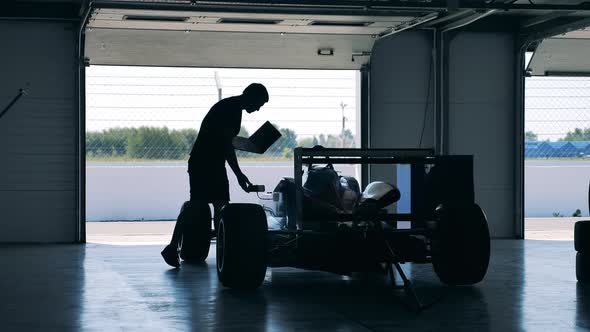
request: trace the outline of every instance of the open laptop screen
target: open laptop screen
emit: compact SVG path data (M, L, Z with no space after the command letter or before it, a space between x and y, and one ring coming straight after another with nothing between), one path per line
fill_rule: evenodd
M265 152L277 140L281 137L281 134L270 122L266 121L259 129L248 138L240 137L235 137L233 140L233 144L235 148L239 150L261 154Z

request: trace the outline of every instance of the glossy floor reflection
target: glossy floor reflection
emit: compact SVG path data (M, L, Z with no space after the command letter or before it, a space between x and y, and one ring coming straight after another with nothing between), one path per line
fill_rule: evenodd
M492 243L493 255L489 272L485 281L474 287L450 288L440 284L429 265L405 266L424 302L435 302L431 308L420 314L411 313L405 308L402 294L393 290L377 276L361 275L342 277L324 273L285 268L269 270L266 281L258 292L241 293L222 288L217 281L213 255L202 265L186 265L180 270L169 270L159 256L160 246L58 245L0 247L0 331L204 331L227 330L256 331L389 331L395 329L411 329L417 331L540 331L570 331L590 329L590 286L575 283L574 252L572 242L499 240Z

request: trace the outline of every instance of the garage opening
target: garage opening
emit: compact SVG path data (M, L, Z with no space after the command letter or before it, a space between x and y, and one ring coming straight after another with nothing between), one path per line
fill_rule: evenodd
M590 175L590 77L582 72L588 68L584 60L564 62L566 53L576 54L573 44L564 45L565 38L548 39L537 51L529 64L529 72L536 76L526 78L525 134L525 238L544 240L573 240L575 222L588 216L588 195Z
M359 70L306 70L108 66L93 65L86 69L86 198L87 242L122 244L162 244L168 242L181 205L189 196L187 160L202 120L211 106L221 98L238 95L249 83L258 82L266 85L271 99L259 112L243 115L240 135L247 137L268 120L281 130L282 137L263 155L238 152L241 168L253 183L265 185L270 192L281 178L293 176L292 149L297 146L360 147L359 106L360 74ZM232 172L228 170L231 200L238 202L260 202L256 194L245 194L239 187ZM344 165L337 168L341 175L348 175L361 179L357 167Z
M363 81L362 108L368 109L369 64L374 44L380 39L436 18L437 14L427 9L404 11L374 10L353 11L326 7L311 11L300 8L272 8L264 11L248 10L238 5L219 6L116 5L101 3L91 11L84 33L84 54L88 65L86 77L87 161L87 220L146 220L176 218L180 206L188 196L186 153L205 113L219 97L237 95L248 83L259 82L266 85L270 93L270 101L259 114L243 117L243 134L250 134L267 119L282 129L283 137L271 154L257 159L248 155L240 155L249 179L264 185L271 191L279 179L292 173L290 162L292 145L311 146L317 144L334 147L360 147L360 88ZM125 154L114 149L107 162L90 140L103 141L105 134L136 135L129 139ZM138 194L103 188L100 196L92 190L104 187L107 181L93 179L93 174L115 170L126 173L107 182L117 184L128 182L126 188L142 188ZM174 176L178 185L156 183L157 175L139 173L156 171ZM178 148L160 148L147 143L139 144L140 138L145 141L147 136ZM232 201L248 202L257 197L232 191ZM360 173L352 166L340 168L342 175L355 175L360 181ZM105 197L125 205L118 208L99 197ZM93 211L109 211L113 214L97 218ZM87 241L93 242L93 227L87 227ZM166 214L152 212L156 207L166 205ZM247 173L259 172L273 181ZM132 201L137 201L140 208L133 207ZM141 213L131 213L132 208Z

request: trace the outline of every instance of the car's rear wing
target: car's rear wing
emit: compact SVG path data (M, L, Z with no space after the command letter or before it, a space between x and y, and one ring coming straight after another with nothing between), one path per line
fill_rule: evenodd
M428 212L424 211L427 195L445 195L445 199L449 201L474 201L473 168L473 155L436 156L433 149L352 149L330 148L299 148L294 148L294 180L296 189L295 196L295 221L289 220L289 229L303 229L303 194L301 189L303 185L303 166L311 164L346 164L369 165L373 164L390 165L405 164L411 166L411 213L403 215L404 219L408 217L413 221L420 223ZM437 177L436 192L426 192L424 183L426 171L425 165L439 165L440 173ZM445 190L453 191L448 193L438 192ZM368 183L363 183L364 187Z

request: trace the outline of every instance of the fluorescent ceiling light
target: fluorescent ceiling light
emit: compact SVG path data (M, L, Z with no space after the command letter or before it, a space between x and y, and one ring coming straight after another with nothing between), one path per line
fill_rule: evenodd
M317 26L327 26L348 27L365 27L370 25L374 23L375 22L355 22L335 21L313 21L308 25Z
M222 18L217 21L217 23L228 24L252 24L271 25L280 23L283 20L269 19L245 18Z
M125 15L122 20L135 21L153 21L174 22L183 22L188 21L189 17L164 16L132 15Z

